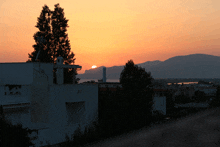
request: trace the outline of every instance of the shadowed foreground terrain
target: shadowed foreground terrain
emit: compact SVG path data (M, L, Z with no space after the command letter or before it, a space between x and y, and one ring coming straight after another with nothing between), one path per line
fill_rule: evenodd
M209 147L215 147L220 146L220 108L212 108L188 117L180 119L176 121L163 124L153 125L149 128L145 128L141 130L115 138L109 139L105 141L95 144L88 145L85 147L144 147L142 146L149 147L177 147L175 146L182 147L188 146Z

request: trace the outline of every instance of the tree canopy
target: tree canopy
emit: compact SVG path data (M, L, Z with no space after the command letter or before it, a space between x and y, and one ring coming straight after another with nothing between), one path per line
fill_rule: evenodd
M28 54L30 59L29 58L27 62L35 62L35 60L37 56L38 51L40 50L40 53L38 57L38 61L43 62L50 63L54 63L54 60L52 56L53 55L52 48L52 35L51 30L50 19L51 11L50 11L48 6L46 4L43 8L42 12L41 13L39 18L38 16L38 21L36 27L40 30L33 35L35 36L33 36L36 43L37 44L33 45L34 51L30 54ZM38 37L42 37L45 39L45 43L40 43L38 39Z
M137 90L138 91L144 92L145 91L150 92L148 91L152 89L152 83L153 79L150 72L146 72L144 68L138 67L136 64L135 66L133 60L129 60L128 62L122 71L120 77L120 83L121 83L124 90L128 92L132 92Z
M29 58L27 62L35 62L35 59L39 50L40 50L40 53L37 61L56 64L56 60L58 56L62 56L64 61L65 66L66 65L70 65L75 63L75 57L74 59L75 54L71 51L70 42L68 36L68 34L66 33L68 25L68 21L64 16L64 9L59 6L60 5L56 3L54 11L51 11L47 5L44 6L42 11L40 17L38 17L38 21L36 27L40 30L33 35L36 44L32 46L34 47L34 51L30 54L28 54L30 59ZM76 69L66 69L65 67L64 72L64 83L71 83L73 80L73 74L74 72L76 76L78 74L77 73ZM46 42L42 44L38 41L38 37L44 37L45 41ZM56 70L54 70L54 78Z
M153 79L150 72L146 72L145 69L142 68L135 65L134 64L133 60L129 60L122 71L120 77L120 83L122 84L123 90L123 98L126 103L128 112L133 116L138 117L138 115L140 115L139 117L148 116L146 115L150 116L151 114L152 109L153 93L153 87L152 83Z

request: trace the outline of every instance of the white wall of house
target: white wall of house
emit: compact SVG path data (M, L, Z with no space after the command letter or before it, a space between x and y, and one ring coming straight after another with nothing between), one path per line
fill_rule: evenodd
M65 85L54 85L49 88L50 89L48 93L47 98L43 99L39 95L35 97L35 100L39 99L37 105L38 109L32 114L32 117L35 116L32 120L35 125L39 128L43 128L39 132L39 138L36 142L39 144L40 141L46 146L48 141L52 144L59 143L65 141L65 133L70 137L78 127L80 125L83 132L85 127L90 125L94 121L98 118L98 85L94 84L88 85L67 84ZM34 110L36 110L33 105Z
M33 63L33 69L34 67L33 72L33 80L36 79L36 76L41 76L45 77L45 75L48 79L48 83L49 85L53 85L53 64L51 63L42 63L36 62L38 63ZM39 72L39 71L43 70L43 73Z
M32 84L35 75L34 73L40 70L39 69L39 68L44 70L45 74L49 77L49 84L52 85L53 83L53 64L51 63L0 63L0 71L1 69L0 76L0 85L8 84L15 85L17 84L22 85L28 85Z
M0 63L0 71L1 69L0 76L0 83L7 84L14 84L27 85L32 83L33 79L33 63Z
M38 139L32 142L36 143L36 146L45 145L49 142L50 144L54 144L59 143L65 141L65 133L70 137L78 127L80 125L83 132L85 127L90 125L94 121L98 118L98 84L84 85L71 84L61 85L54 85L49 87L49 91L45 90L48 87L44 87L40 82L39 87L33 86L29 86L29 89L33 93L28 96L29 91L25 95L23 92L23 97L15 95L3 95L5 87L1 86L1 93L3 97L1 97L1 102L4 106L4 110L6 119L10 120L14 125L18 123L22 124L24 128L27 127L31 129L39 129ZM69 104L73 106L72 109L68 109ZM23 104L17 106L12 104ZM26 85L24 88L28 89ZM25 104L29 102L29 105Z
M6 104L11 104L22 103L26 103L30 102L30 97L31 93L30 89L30 85L21 85L20 84L21 88L17 87L17 88L18 89L14 88L10 90L9 91L9 87L4 85L1 85L0 88L0 94L1 104L5 105ZM16 94L17 91L20 94Z
M32 142L38 146L47 145L48 143L53 144L59 143L65 141L65 136L66 134L70 137L78 127L80 125L83 132L85 127L91 125L92 122L97 120L98 116L98 84L89 84L85 85L71 84L60 84L62 85L53 84L53 74L52 72L53 68L52 64L42 63L39 66L39 63L26 63L27 68L23 67L24 64L17 63L13 65L10 62L9 67L12 68L16 64L17 72L22 75L10 74L9 71L9 76L5 76L8 74L1 74L0 77L5 80L0 86L0 105L3 105L4 112L6 118L14 124L21 123L24 128L37 129L39 130L38 134L38 138ZM21 85L21 88L15 88L9 91L9 88L3 84L13 84ZM13 79L10 82L11 76L16 76L16 78L20 78L20 80ZM40 69L45 70L42 73ZM18 92L21 94L14 94ZM0 65L4 68L3 64ZM23 75L25 72L28 74ZM32 73L27 71L31 71L32 69Z
M66 102L70 102L68 103L75 102L85 102L85 114L86 112L85 120L83 123L87 124L88 122L93 121L96 116L97 118L98 106L98 85L94 84L88 85L82 85L69 84L65 85L61 85L63 86L58 85L54 85L50 90L51 104L53 104L54 108L53 107L54 110L58 108L56 106L62 103L63 105L63 109L60 107L63 111L66 111ZM54 118L51 118L54 122L56 118L56 114ZM53 116L52 114L49 116Z
M202 91L203 91L208 95L215 95L217 90L217 89L212 88L214 89L209 88L201 90Z
M13 125L17 125L15 124L21 123L23 127L24 128L31 127L29 128L33 127L31 121L30 108L30 104L26 103L24 103L20 105L11 105L3 106L4 113L5 117L5 119L10 121Z
M166 115L166 96L163 96L155 95L153 101L154 102L153 107L153 111L159 110L158 111L160 112L164 115Z
M14 125L18 123L22 123L23 125L23 127L27 127L31 125L30 118L30 93L31 95L30 85L20 85L21 87L14 88L10 90L9 91L9 87L4 85L1 85L0 88L0 105L4 105L3 106L5 117L6 119L10 120L10 122ZM17 91L20 94L16 94Z

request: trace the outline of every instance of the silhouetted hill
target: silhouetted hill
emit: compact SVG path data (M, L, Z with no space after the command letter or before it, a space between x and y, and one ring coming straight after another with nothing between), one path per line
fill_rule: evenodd
M220 78L220 57L218 56L209 55L203 54L190 54L192 55L180 56L176 56L163 61L155 60L157 61L148 61L137 65L142 67L143 68L148 72L150 71L154 79L155 78ZM103 66L96 69L92 69L88 70L85 71L85 74L81 74L77 75L77 77L82 78L91 78L100 79L102 78L102 74ZM121 66L106 67L106 71L107 79L119 79L121 71L123 70L125 65Z

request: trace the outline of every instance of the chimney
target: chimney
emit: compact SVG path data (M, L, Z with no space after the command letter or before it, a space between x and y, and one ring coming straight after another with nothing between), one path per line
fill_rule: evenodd
M57 77L57 84L63 84L64 82L64 77L63 68L57 68L57 73L56 71ZM57 62L56 60L57 65L63 65L63 57L59 56L58 58L57 56Z
M103 67L103 83L107 82L106 81L106 67Z

